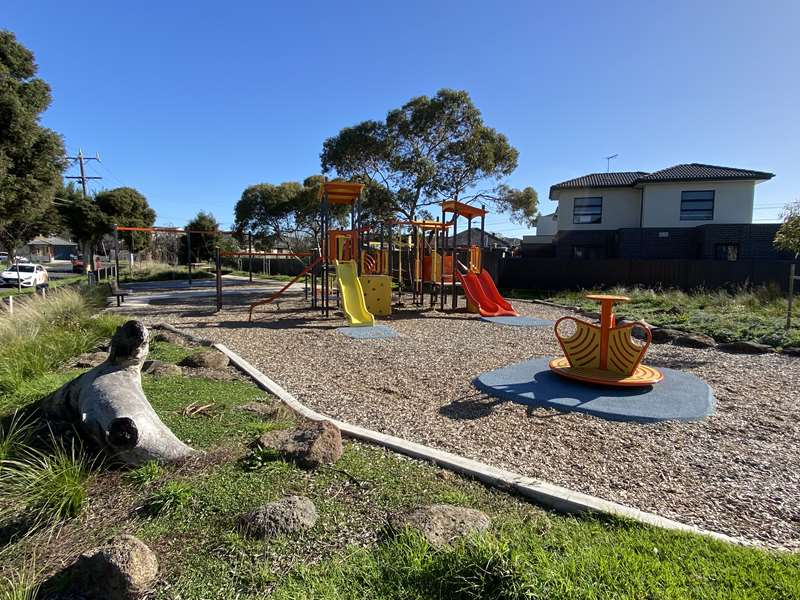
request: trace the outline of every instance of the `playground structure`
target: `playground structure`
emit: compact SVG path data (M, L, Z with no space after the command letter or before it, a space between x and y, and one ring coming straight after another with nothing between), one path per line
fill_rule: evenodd
M463 290L469 312L489 317L518 315L513 308L499 293L490 274L481 266L486 209L453 200L441 202L442 216L434 220L385 221L370 226L363 223L361 196L365 185L351 182L327 182L320 187L320 242L315 254L304 271L270 297L250 304L249 319L253 318L254 308L274 302L302 277L311 277L311 306L328 318L333 303L339 304L350 326L371 326L375 324L375 316L384 317L391 315L395 288L397 292L397 305L405 306L405 295L410 291L412 306L424 307L427 294L430 309L438 306L443 312L448 304L453 311L458 308L459 287ZM350 207L349 229L332 229L332 207ZM461 216L467 220L467 242L464 247L457 244L458 220ZM472 244L472 220L480 217L480 244Z
M587 298L600 302L601 308L599 326L567 315L555 323L554 332L566 356L553 359L549 364L550 369L563 377L589 383L612 386L629 387L645 387L660 382L664 376L659 370L640 364L652 340L652 335L646 324L635 322L618 326L612 309L615 302L629 301L629 297L621 296L588 294ZM562 324L569 322L575 324L575 332L568 336L561 333L559 329ZM645 333L644 343L638 344L632 339L632 332L637 327Z

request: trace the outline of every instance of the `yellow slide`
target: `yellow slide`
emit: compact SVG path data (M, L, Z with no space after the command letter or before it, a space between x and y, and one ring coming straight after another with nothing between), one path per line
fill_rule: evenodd
M367 310L362 287L358 277L355 261L340 261L335 261L337 272L337 279L342 307L347 317L350 326L374 326L374 315Z

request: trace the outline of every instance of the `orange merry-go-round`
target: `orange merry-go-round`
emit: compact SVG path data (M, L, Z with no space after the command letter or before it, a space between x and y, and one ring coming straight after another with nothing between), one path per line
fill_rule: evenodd
M566 378L594 384L625 387L639 387L650 386L661 381L664 377L658 369L640 364L653 338L645 323L633 322L617 325L613 309L614 303L630 301L626 296L589 294L586 298L598 301L601 305L599 325L568 316L560 318L555 324L555 334L564 352L564 356L551 360L549 366L552 371ZM563 326L570 322L574 324L575 331L570 334L562 334ZM633 338L633 330L638 329L644 332L644 340L638 341Z

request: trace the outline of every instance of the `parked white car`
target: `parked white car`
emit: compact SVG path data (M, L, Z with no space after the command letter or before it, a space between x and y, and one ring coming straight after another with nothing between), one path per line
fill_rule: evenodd
M6 270L0 273L0 277L4 285L17 286L19 280L21 287L28 287L41 286L47 284L49 280L49 274L43 266L36 264L20 264L16 266L12 265Z

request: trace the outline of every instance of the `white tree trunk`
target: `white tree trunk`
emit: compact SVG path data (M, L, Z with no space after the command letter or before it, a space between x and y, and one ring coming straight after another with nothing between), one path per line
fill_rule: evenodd
M129 465L137 465L151 460L172 461L189 456L195 451L180 441L160 419L145 396L141 384L141 368L149 350L149 333L140 321L128 321L113 335L109 357L105 362L71 381L41 402L46 418L72 423L84 435L104 449L115 458Z

